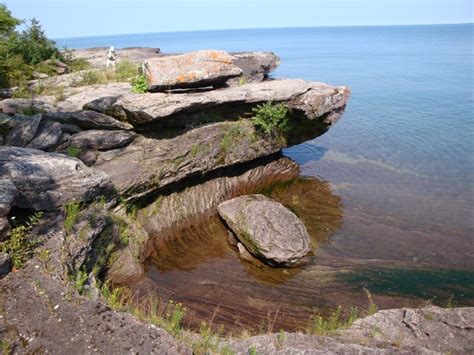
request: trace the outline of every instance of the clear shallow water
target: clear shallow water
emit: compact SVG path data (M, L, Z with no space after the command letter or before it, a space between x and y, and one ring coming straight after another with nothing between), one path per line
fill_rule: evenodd
M242 30L134 35L58 40L59 44L75 48L113 45L117 47L142 46L160 47L164 52L180 52L208 48L232 51L269 50L278 54L283 62L273 76L278 77L291 77L350 86L353 94L343 117L328 133L312 141L287 149L284 153L301 164L302 173L326 181L333 195L341 200L340 221L327 240L320 243L316 252L319 265L341 270L334 288L323 294L311 293L312 304L305 296L305 283L322 279L320 270L307 268L298 276L278 287L266 289L262 280L253 286L254 294L266 295L261 302L272 302L290 289L294 290L295 297L287 301L298 306L311 308L327 306L333 298L340 304L360 303L362 285L371 289L385 306L403 305L413 299L447 299L452 295L461 305L474 303L474 145L473 25L431 26ZM200 285L206 284L205 278L219 277L210 272L214 260L200 264L203 273L167 269L161 264L150 270L150 277L163 287L176 287L184 295L186 279L201 277ZM220 303L218 299L210 302L209 309ZM245 283L241 274L234 279ZM249 280L256 280L247 269ZM205 302L201 296L196 304ZM223 256L222 265L228 262Z

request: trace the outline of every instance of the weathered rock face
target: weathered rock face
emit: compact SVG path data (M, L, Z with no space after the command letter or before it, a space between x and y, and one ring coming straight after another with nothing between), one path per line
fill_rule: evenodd
M282 265L289 265L293 264L310 252L310 238L305 227L295 214L279 203L271 200L263 195L244 195L221 203L218 207L219 214L225 221L238 238L253 255L266 261L271 264Z
M0 147L0 176L10 180L18 190L18 194L12 205L22 208L27 208L37 210L55 210L72 201L89 201L101 194L110 194L113 190L111 183L106 175L86 167L80 160L59 154L47 153L33 149L10 147Z
M474 308L470 307L462 308L446 309L433 306L420 309L401 309L383 310L371 316L356 321L350 328L339 331L333 336L321 336L296 333L285 333L283 337L276 334L256 336L243 340L232 340L227 345L235 352L241 354L245 353L252 347L259 354L289 354L300 353L323 354L469 354L474 351L474 346L472 341L474 325Z
M5 253L0 252L0 279L1 279L10 272L11 268L11 259L9 255Z
M154 191L189 177L210 172L218 168L248 161L277 152L284 146L284 140L271 137L262 137L258 135L252 123L247 120L236 122L223 122L198 128L171 139L156 140L139 136L128 146L122 149L100 153L94 168L105 172L112 180L118 192L127 200L132 200L146 195Z
M137 127L152 124L156 127L184 127L194 125L211 120L221 120L238 117L243 114L251 112L252 108L259 104L271 101L276 102L285 102L295 114L300 114L311 120L333 113L343 113L337 111L343 109L347 102L350 94L350 89L346 87L335 87L326 84L293 79L267 81L259 83L252 83L244 85L194 94L165 94L161 93L133 94L97 99L85 105L84 109L92 110L110 115L120 120L129 122ZM332 118L326 117L325 120L329 120L328 124L332 124L341 114Z
M74 112L57 112L44 114L45 119L49 119L55 121L65 124L72 124L83 129L114 130L131 130L132 126L127 123L119 121L109 116L93 111L78 111Z
M19 123L5 136L5 144L11 146L23 147L27 146L36 134L38 130L42 118L41 114L30 116L15 115L15 123Z
M27 147L42 150L46 150L55 146L59 141L63 133L62 129L61 124L57 122L47 121L43 120L40 124L34 138L28 143Z
M233 64L232 57L227 53L222 51L204 50L175 56L171 56L159 58L152 58L145 61L143 65L144 71L149 83L149 91L155 92L174 89L200 87L223 84L227 79L241 75L242 71L239 67Z
M122 354L129 353L152 354L192 354L192 351L161 328L145 323L126 313L114 311L99 300L94 300L79 296L75 290L67 287L64 282L46 273L41 262L36 260L24 269L8 275L0 281L0 305L3 313L0 319L1 339L7 341L16 353L24 353L87 354L95 352L106 354Z
M280 63L280 59L272 52L245 52L241 53L232 53L234 64L242 69L242 78L229 79L226 84L240 85L244 82L261 81L265 79L269 73L275 70Z
M123 147L129 144L136 136L136 134L132 132L119 130L115 131L109 130L88 130L76 134L72 136L69 141L71 145L82 148L91 148L99 150L109 150Z
M35 100L20 98L11 98L0 101L0 112L3 112L5 114L15 114L17 113L22 114L28 111L33 111L40 112L54 110L53 107L40 100Z
M10 180L5 179L1 178L0 181L0 241L4 240L10 230L10 226L7 217L8 213L9 213L14 200L17 195L17 190L15 186Z

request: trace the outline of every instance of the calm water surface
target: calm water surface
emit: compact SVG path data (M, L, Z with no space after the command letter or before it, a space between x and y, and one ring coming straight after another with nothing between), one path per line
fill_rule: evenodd
M116 36L57 40L59 44L75 48L113 45L117 47L142 46L160 47L163 52L180 52L208 48L232 51L261 50L275 51L283 61L273 76L298 78L350 86L353 93L346 112L340 121L326 134L312 141L288 149L283 153L300 163L303 175L317 178L322 192L302 214L306 223L327 225L328 235L315 244L315 263L286 275L272 276L271 271L263 271L241 263L227 245L222 244L218 225L212 231L192 230L183 231L186 240L181 247L170 246L167 255L158 255L150 261L149 277L161 292L168 290L174 297L190 304L201 318L212 315L212 310L221 309L221 323L238 322L229 315L237 314L239 324L243 324L260 312L260 323L278 310L284 326L295 328L303 325L293 320L310 310L338 305L365 304L364 288L369 289L378 303L385 307L419 303L425 299L443 304L449 297L459 304L474 304L474 134L473 25L434 26L323 28L212 31ZM197 257L191 268L182 267L206 243L210 250L222 250L215 258ZM333 207L330 213L321 213L325 200ZM241 298L242 302L230 302L232 298Z

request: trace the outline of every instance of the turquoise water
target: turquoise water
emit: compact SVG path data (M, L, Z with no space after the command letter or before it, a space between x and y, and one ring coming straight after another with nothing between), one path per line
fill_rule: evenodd
M459 293L464 302L472 303L472 272L474 265L474 85L473 71L474 25L443 25L437 26L272 29L213 31L131 35L57 40L59 44L75 48L113 45L119 48L135 46L160 47L163 52L180 52L208 48L236 51L258 50L273 51L283 60L273 77L290 77L350 86L353 93L345 115L328 133L314 140L285 150L285 154L299 162L303 173L328 182L333 194L342 200L342 223L317 253L318 262L335 268L350 265L359 272L348 283L361 282L381 293L398 294L419 289L402 285L413 283L426 290L425 283L439 289L469 288ZM404 280L399 270L419 270L413 271ZM373 278L378 269L379 278ZM456 274L457 278L444 276Z

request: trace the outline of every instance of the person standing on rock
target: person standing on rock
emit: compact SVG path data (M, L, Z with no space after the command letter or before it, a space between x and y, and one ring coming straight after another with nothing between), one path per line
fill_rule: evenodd
M107 57L106 68L108 69L110 66L115 72L116 66L116 60L117 54L115 49L114 46L111 46L107 51Z

